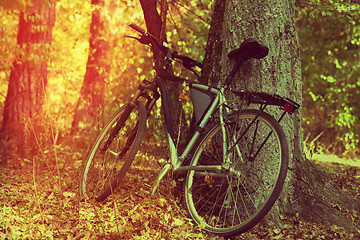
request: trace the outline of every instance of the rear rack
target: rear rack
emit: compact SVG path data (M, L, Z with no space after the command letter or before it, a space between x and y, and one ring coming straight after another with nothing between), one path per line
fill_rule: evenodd
M240 91L232 91L235 95L239 96L241 100L244 100L250 103L258 104L273 105L282 107L285 111L291 114L295 112L300 106L300 105L295 102L291 99L282 97L276 94L270 94L262 92Z

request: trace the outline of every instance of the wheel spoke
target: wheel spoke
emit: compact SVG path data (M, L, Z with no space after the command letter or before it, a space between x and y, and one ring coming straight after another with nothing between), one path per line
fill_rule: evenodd
M116 158L118 158L119 155L120 154L109 149L106 151L111 154Z

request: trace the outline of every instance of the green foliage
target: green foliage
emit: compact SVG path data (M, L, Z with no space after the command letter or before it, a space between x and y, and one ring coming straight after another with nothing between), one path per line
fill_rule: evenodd
M171 48L181 53L186 54L196 59L203 60L205 53L205 47L208 36L208 31L210 27L213 0L199 0L195 1L183 0L181 1L175 1L169 2L169 13L167 29L167 35ZM176 72L184 77L194 78L194 75L190 71L186 71L182 68L176 68Z
M332 151L339 153L356 149L359 143L360 129L358 123L360 119L360 106L357 101L360 97L360 74L358 70L360 66L360 43L359 39L360 33L360 6L349 1L300 1L297 10L297 27L299 34L303 72L303 124L305 135L309 133L314 137L323 132L321 140Z

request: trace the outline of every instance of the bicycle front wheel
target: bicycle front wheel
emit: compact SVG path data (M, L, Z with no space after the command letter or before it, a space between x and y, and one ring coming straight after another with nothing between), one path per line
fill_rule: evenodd
M145 131L146 123L146 110L144 106L141 102L124 104L110 119L105 126L94 143L85 162L84 161L81 177L79 190L81 198L93 198L100 202L106 199L114 190L117 186L119 181L126 173L129 169L140 146L141 141Z
M225 125L225 139L220 123L214 126L203 138L195 151L190 165L199 167L199 170L192 170L187 173L185 185L185 198L188 211L197 224L204 226L205 230L218 235L227 236L232 236L240 234L248 230L259 222L269 211L275 202L281 191L287 172L289 153L285 135L279 123L269 114L255 110L245 110L231 116ZM215 165L222 166L223 170L216 172L203 171L200 166ZM224 138L227 142L224 148Z

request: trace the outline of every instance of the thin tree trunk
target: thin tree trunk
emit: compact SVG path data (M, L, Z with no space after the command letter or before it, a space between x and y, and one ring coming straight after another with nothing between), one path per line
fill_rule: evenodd
M167 4L167 0L161 0L160 5L161 12L159 15L157 8L157 4L159 1L155 0L140 0L141 5L144 13L144 17L146 22L147 30L161 41L167 42L166 37L166 24ZM183 148L182 143L185 138L185 133L181 133L182 130L184 132L183 128L179 130L178 124L179 125L181 121L180 118L182 114L180 113L183 111L182 106L179 100L180 91L181 87L179 83L178 83L168 81L165 83L167 88L172 112L172 117L174 128L176 134L180 134L181 139L179 140L180 144L180 148ZM159 52L154 49L153 48L154 60L155 61L165 54L160 52ZM167 69L171 72L172 72L172 69ZM163 67L162 65L157 67Z
M17 41L19 48L23 49L22 54L13 62L13 69L10 75L8 89L3 116L3 121L1 131L3 137L15 151L24 154L29 151L35 154L39 146L37 142L43 127L41 123L42 117L42 108L47 81L47 68L48 54L52 39L52 30L55 20L55 3L52 1L48 1L35 0L33 4L24 11L20 13Z
M86 71L82 88L81 87L80 97L77 104L72 125L72 131L73 133L81 129L86 130L96 122L102 113L104 107L104 103L106 86L106 82L109 75L110 67L110 59L106 58L110 48L110 44L106 38L106 28L107 22L103 12L105 4L105 0L92 0L92 5L96 7L92 14L92 19L90 27L90 33L91 35L89 41L90 45Z
M227 58L227 54L232 50L239 47L243 40L247 38L256 38L269 47L269 55L261 60L250 60L243 65L234 79L233 88L277 94L301 103L302 99L301 67L298 43L294 20L295 0L280 1L274 0L218 0L216 3L207 46L202 77L202 82L207 82L213 85L220 85L224 80L233 66L232 62ZM281 123L288 140L290 155L290 161L288 175L282 194L267 218L267 223L281 224L279 214L294 216L299 213L302 218L309 221L330 224L335 224L351 231L356 231L355 227L349 223L338 209L359 210L358 204L354 201L326 176L314 168L306 158L303 149L303 139L301 129L301 109L292 116L288 115ZM270 114L278 116L279 112L277 108L270 108Z

